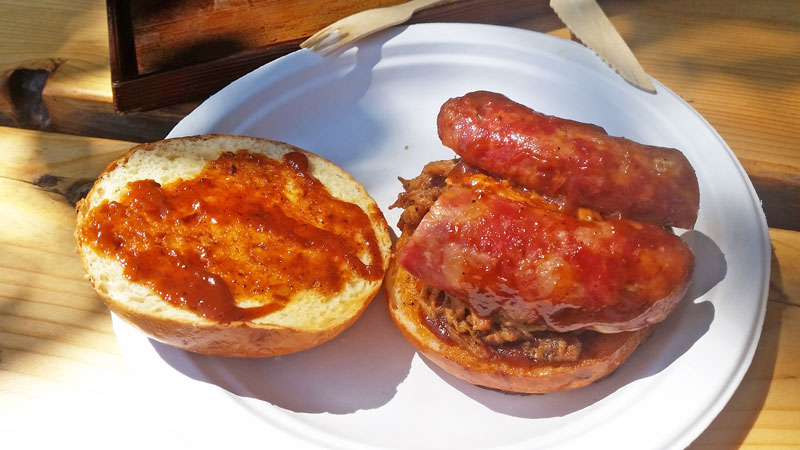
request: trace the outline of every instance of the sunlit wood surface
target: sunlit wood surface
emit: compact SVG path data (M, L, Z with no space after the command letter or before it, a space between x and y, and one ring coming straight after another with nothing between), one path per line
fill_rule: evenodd
M182 447L178 432L156 419L127 368L111 329L109 314L85 280L74 250L73 232L74 210L67 200L73 189L96 176L105 164L132 144L124 141L96 138L119 126L115 134L141 135L167 129L191 108L191 104L120 119L111 108L105 2L94 0L20 2L0 0L0 82L5 90L9 74L22 67L50 71L42 96L51 121L48 129L57 133L0 126L0 341L0 448L118 448ZM791 226L799 211L788 204L800 185L800 5L795 1L614 1L600 2L648 72L694 106L719 132L760 187L763 200L785 208L776 212ZM800 446L800 232L773 228L769 231L773 247L772 274L766 321L754 362L729 404L694 444L693 448L783 448ZM515 26L571 37L553 14L521 19ZM6 89L0 96L0 122L13 126L15 111Z

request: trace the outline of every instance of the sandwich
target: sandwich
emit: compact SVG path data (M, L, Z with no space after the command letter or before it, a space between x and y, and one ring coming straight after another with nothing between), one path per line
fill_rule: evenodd
M399 330L422 354L449 373L472 384L514 393L546 393L583 387L608 375L623 363L656 326L672 312L683 297L694 271L694 257L688 246L674 233L673 228L692 229L699 211L699 189L694 169L683 154L675 149L643 145L621 137L609 136L602 127L541 114L500 94L480 90L446 101L436 118L441 142L457 154L453 160L429 162L418 177L401 180L404 190L392 207L403 209L398 226L401 232L384 283L390 313Z

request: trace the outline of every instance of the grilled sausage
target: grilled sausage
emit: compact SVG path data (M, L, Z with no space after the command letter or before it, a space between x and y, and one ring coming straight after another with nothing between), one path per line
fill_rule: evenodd
M677 304L687 289L694 263L692 252L678 237L658 226L623 219L584 220L565 214L546 210L516 199L513 194L505 197L496 185L490 191L453 185L443 191L399 253L398 260L401 266L430 285L465 299L479 316L488 317L498 312L510 320L530 324L540 323L543 328L561 332L583 329L610 332L637 330L664 319Z
M447 101L442 107L438 116L438 131L442 143L460 155L464 161L538 192L570 207L582 207L596 210L606 217L621 217L662 226L673 226L690 229L695 225L699 206L699 189L694 170L684 155L675 149L643 145L621 137L610 136L599 126L544 115L499 94L479 90Z

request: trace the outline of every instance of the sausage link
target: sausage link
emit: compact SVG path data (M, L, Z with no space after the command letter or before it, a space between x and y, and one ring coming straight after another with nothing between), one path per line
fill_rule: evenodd
M483 191L455 185L444 190L399 253L398 260L402 267L435 288L446 291L467 301L480 316L487 317L499 311L510 320L530 324L542 323L547 329L561 332L587 328L605 333L640 329L663 320L682 298L688 286L694 265L694 256L680 238L658 226L624 219L591 221L543 209L503 196L497 191Z
M502 95L479 90L447 101L442 107L437 119L439 136L444 145L454 150L466 162L501 177L506 178L570 207L582 207L596 210L606 217L621 217L659 225L692 229L696 221L699 205L699 189L694 170L684 155L676 149L643 145L621 137L610 136L599 126L543 115Z

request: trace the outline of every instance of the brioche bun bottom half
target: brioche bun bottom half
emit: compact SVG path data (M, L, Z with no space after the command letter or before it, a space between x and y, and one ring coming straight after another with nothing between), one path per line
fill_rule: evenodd
M641 330L610 334L590 333L579 336L583 348L580 359L574 362L551 364L545 363L526 365L513 364L501 359L487 360L479 357L463 348L446 342L431 331L423 322L418 300L425 284L398 265L395 257L390 262L384 282L384 287L391 317L403 335L424 356L451 375L475 385L511 393L538 394L574 389L586 386L610 374L625 361L651 332L652 326Z
M126 279L123 265L113 257L104 255L78 240L78 252L88 278L107 307L125 321L154 339L178 348L204 354L231 357L266 357L292 353L322 344L342 332L359 318L380 288L381 280L352 279L333 295L323 295L310 290L296 293L284 308L251 320L225 323L211 320L195 312L169 303L146 285ZM151 179L162 185L181 179L192 179L210 162L224 153L242 149L277 159L290 152L300 152L308 158L310 173L321 182L333 197L359 206L368 216L380 249L383 269L387 267L391 251L391 240L386 222L377 205L363 186L344 170L322 157L281 142L249 137L221 135L205 135L165 140L136 146L108 166L100 176L87 196L77 206L78 230L91 210L106 200L118 201L127 191L128 181ZM268 301L260 297L243 300L256 305Z

